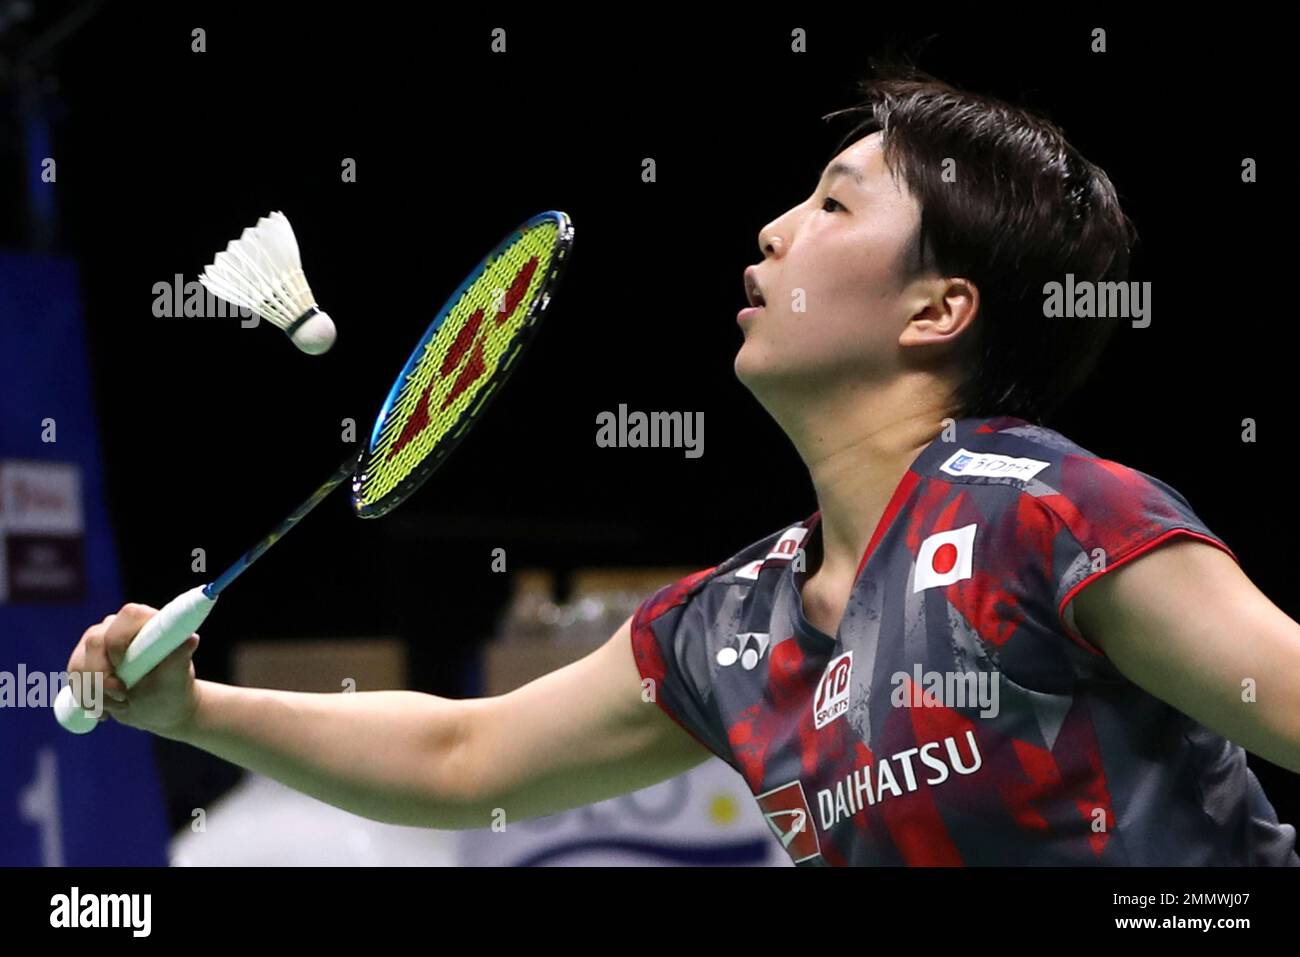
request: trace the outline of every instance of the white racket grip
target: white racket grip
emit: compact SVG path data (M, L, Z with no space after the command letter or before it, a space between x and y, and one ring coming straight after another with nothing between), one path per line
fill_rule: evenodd
M128 647L121 664L115 671L116 676L130 689L183 643L205 621L217 601L207 597L201 585L174 598L144 625ZM74 733L83 734L93 730L99 723L95 716L77 705L70 686L65 686L59 693L54 706L55 716L61 726Z

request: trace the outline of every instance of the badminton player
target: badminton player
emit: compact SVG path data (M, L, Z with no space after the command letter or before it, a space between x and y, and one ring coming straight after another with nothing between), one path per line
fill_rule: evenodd
M1294 827L1281 822L1246 763L1246 750L1300 773L1300 627L1251 584L1228 547L1169 484L1085 450L1041 423L1087 375L1116 320L1047 318L1045 284L1125 282L1134 232L1104 171L1084 159L1052 124L1023 110L908 71L882 73L864 86L856 124L808 197L759 231L762 261L747 270L736 375L782 428L807 467L820 507L714 566L663 587L591 655L503 696L458 701L412 692L310 694L241 688L195 679L196 636L128 693L111 672L153 609L131 604L86 630L68 670L108 673L106 712L120 722L198 747L337 806L382 822L468 829L555 812L645 787L718 755L742 775L790 858L802 865L1297 865Z

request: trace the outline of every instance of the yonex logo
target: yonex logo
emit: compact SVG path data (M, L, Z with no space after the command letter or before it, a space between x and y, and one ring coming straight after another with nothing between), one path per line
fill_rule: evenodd
M835 659L829 664L818 684L813 699L814 721L815 729L821 729L838 717L847 712L850 701L852 658L852 651L848 651Z
M739 662L746 671L753 670L766 652L770 643L769 633L751 633L739 633L716 653L716 662L723 667L729 667Z
M459 372L440 405L439 412L445 411L472 385L487 371L483 337L478 335L485 315L485 307L479 307L469 318L459 331L442 362L437 377L431 380L422 393L415 408L405 423L401 433L388 452L386 459L391 460L428 427L431 421L429 406L431 396L436 387L459 368ZM539 264L538 256L532 256L520 269L507 290L493 319L498 326L505 322L516 310L522 301Z

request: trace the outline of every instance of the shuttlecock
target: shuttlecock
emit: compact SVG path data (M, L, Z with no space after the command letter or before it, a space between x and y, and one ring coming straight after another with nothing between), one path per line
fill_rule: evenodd
M315 355L328 351L336 339L335 325L329 316L319 309L303 272L298 244L289 220L277 210L258 220L256 225L248 228L208 265L198 280L213 294L233 304L250 310L285 331L300 351Z

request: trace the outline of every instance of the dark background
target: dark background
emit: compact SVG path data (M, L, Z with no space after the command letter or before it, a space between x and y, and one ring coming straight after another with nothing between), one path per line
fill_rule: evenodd
M1291 189L1272 161L1283 126L1272 27L1039 13L1028 23L1007 12L915 24L887 21L871 6L825 14L592 9L590 15L449 17L444 6L313 6L276 16L261 5L158 5L102 3L77 31L0 79L0 246L61 251L80 260L112 514L130 598L156 605L209 577L190 573L191 549L205 547L212 573L246 549L342 459L341 419L352 416L364 436L390 383L437 307L479 258L518 222L546 208L567 210L577 227L572 265L538 340L494 408L430 485L387 519L356 521L340 492L240 582L197 659L204 677L226 678L228 638L400 634L411 638L418 686L448 695L474 688L474 648L491 630L510 583L489 571L489 550L504 546L511 567L668 564L706 567L815 508L811 485L791 446L732 374L744 267L759 260L757 230L811 191L842 130L819 117L851 103L869 56L889 48L917 49L918 64L950 82L1033 106L1059 122L1086 157L1107 169L1141 235L1131 278L1154 282L1152 326L1120 329L1092 384L1052 425L1093 451L1165 479L1235 550L1251 578L1292 617L1300 617L1289 495L1295 325L1270 295L1287 288L1276 223ZM225 243L272 208L291 217L315 294L341 327L336 349L319 359L300 354L270 325L241 330L235 320L153 318L153 283L195 276ZM57 229L47 235L29 219L14 110L20 69L38 78L36 103L51 118L58 166ZM622 403L633 409L705 412L705 453L595 447L595 416ZM81 4L44 3L0 36L0 49L13 55ZM1251 758L1283 821L1300 818L1297 778ZM1240 183L1244 156L1259 160L1261 183ZM788 51L793 26L808 29L808 54ZM489 52L490 29L507 29L508 53ZM1108 30L1108 53L1089 53L1092 28ZM1258 419L1259 443L1241 443L1242 418ZM357 159L358 182L340 182L341 158ZM192 28L207 29L207 53L190 52ZM658 183L640 181L642 158L657 160ZM167 746L165 767L184 759Z

